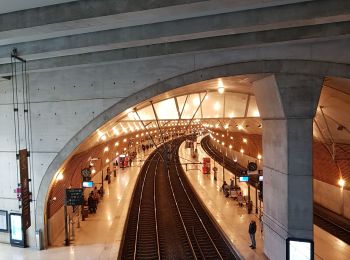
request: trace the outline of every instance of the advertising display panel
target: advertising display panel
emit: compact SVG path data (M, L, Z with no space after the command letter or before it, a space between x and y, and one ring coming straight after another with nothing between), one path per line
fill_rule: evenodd
M312 240L305 239L291 238L287 238L286 242L287 244L287 260L313 260L314 258L314 244Z
M22 226L23 225L22 220L22 215L17 213L10 213L9 217L10 223L10 242L12 246L23 247L25 247L25 240L23 231Z

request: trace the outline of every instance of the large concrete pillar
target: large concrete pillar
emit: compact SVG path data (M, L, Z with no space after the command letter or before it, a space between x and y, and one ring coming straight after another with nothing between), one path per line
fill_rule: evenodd
M322 84L322 77L279 74L266 77L253 83L258 106L263 123L264 191L264 252L271 259L281 260L286 259L286 241L287 237L294 238L313 239L313 200L312 177L312 146L313 134L312 130L313 120L316 111Z

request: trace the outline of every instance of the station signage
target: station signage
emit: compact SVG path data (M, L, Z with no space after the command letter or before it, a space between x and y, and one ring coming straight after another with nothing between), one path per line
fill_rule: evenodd
M75 206L82 205L83 203L83 189L81 188L74 188L70 189L66 189L66 198L65 202L66 206Z

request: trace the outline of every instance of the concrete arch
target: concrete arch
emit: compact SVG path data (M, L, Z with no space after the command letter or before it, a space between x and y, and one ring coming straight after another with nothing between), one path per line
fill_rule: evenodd
M42 230L44 233L44 245L47 246L46 231L45 226L46 219L45 212L50 184L60 166L81 142L97 129L116 116L127 109L155 96L182 86L219 77L233 76L237 75L248 74L275 73L292 74L300 74L318 76L333 76L350 78L350 65L330 62L305 60L262 60L219 65L221 66L210 67L186 73L149 86L138 92L122 100L106 110L91 121L80 130L63 148L51 163L46 171L40 184L37 199L36 217L37 221L36 230Z

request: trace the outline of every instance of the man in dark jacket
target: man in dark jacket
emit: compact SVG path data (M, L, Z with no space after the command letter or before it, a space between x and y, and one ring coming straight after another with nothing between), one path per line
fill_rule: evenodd
M256 231L256 222L253 220L252 220L249 225L249 233L252 245L251 243L250 247L253 249L257 248L256 247L255 235Z

